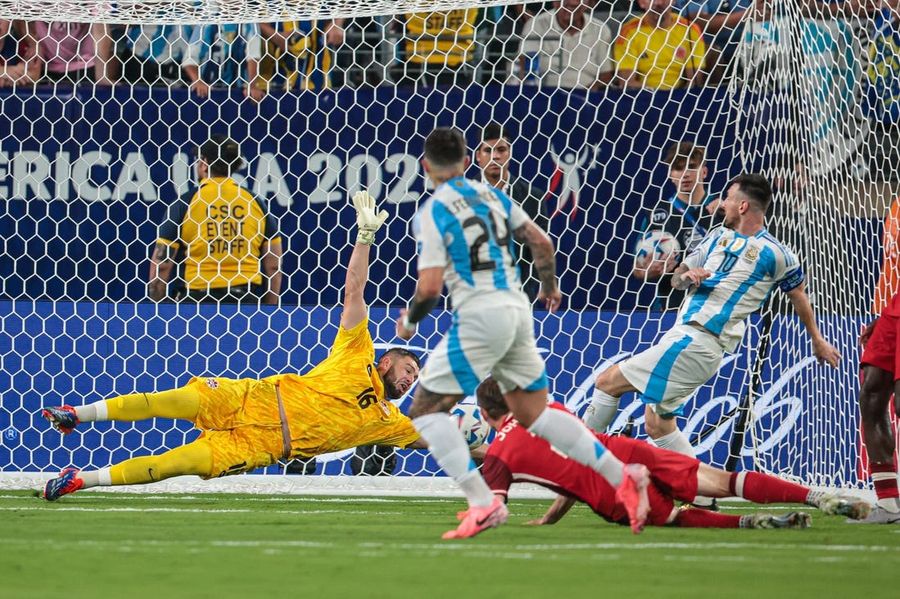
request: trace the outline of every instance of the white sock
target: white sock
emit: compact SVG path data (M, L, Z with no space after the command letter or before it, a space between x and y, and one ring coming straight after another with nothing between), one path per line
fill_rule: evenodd
M896 513L900 512L900 500L897 498L885 498L877 500L876 504L880 507L891 513Z
M104 421L108 420L106 400L100 400L93 403L75 407L76 416L80 422Z
M560 410L545 408L531 426L529 431L543 438L568 457L591 468L600 474L615 488L621 483L623 463L610 452L605 447L587 428L577 417Z
M454 479L464 492L471 506L487 507L492 503L494 496L475 465L470 455L469 450L458 428L447 413L440 412L423 415L412 420L415 428L428 444L430 452L446 474Z
M618 410L619 398L613 396L599 389L595 388L593 393L592 400L584 415L584 422L590 429L599 432L605 432L613 420Z
M692 457L696 457L694 450L687 438L678 428L676 430L659 438L653 439L653 443L658 447L680 453Z
M674 431L657 439L653 439L654 444L658 447L680 453L692 457L696 457L694 450L687 438L678 428ZM713 505L714 499L698 495L692 503L697 506L707 507ZM743 478L740 481L742 487Z
M79 472L78 477L84 481L83 489L99 486L111 486L111 477L109 467L92 471L83 471Z

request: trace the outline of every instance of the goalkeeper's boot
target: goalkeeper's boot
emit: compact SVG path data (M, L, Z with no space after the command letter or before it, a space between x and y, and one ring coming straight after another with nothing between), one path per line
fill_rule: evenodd
M900 524L900 513L889 511L880 506L876 505L865 518L858 520L847 520L848 523L875 524Z
M847 498L834 495L825 495L820 498L816 507L827 515L833 515L844 516L853 520L863 520L867 518L872 510L871 504L862 500L855 498Z
M74 468L67 468L62 471L58 477L47 482L42 493L42 497L48 501L54 501L63 496L79 490L83 487L84 481L78 475L80 471Z
M639 534L642 530L649 513L649 502L647 489L650 482L649 472L646 466L642 464L626 464L623 468L623 474L622 481L616 489L616 500L624 505L627 511L631 528L634 534Z
M457 518L462 521L456 529L448 531L442 535L442 539L453 539L470 538L490 528L498 527L506 522L508 517L508 510L502 498L496 495L491 504L486 507L471 506L467 511L458 513Z
M791 512L782 516L777 516L759 513L751 514L747 523L746 528L762 529L803 529L811 527L811 517L806 512Z
M64 434L70 434L79 422L74 408L65 404L65 406L45 408L41 410L41 414L45 419L49 421L53 428Z

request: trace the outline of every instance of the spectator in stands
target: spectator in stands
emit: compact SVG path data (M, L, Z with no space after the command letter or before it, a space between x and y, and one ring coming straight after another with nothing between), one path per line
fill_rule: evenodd
M653 260L651 256L636 256L633 272L635 278L656 285L656 296L650 308L658 310L678 310L685 292L674 289L671 284L671 274L680 263L700 242L707 233L722 222L722 215L719 210L722 201L707 192L705 181L708 175L708 169L705 164L705 149L688 142L670 145L664 158L669 174L669 179L676 191L672 196L659 202L642 220L638 227L641 241L655 231L668 232L678 243L680 250L668 260Z
M515 65L520 58L523 28L535 15L547 10L554 10L553 2L534 2L525 4L516 4L488 7L484 9L484 18L478 27L488 29L487 39L484 46L483 69L483 82L508 83L518 77Z
M590 10L594 0L563 0L554 4L554 9L537 15L528 21L523 28L520 65L522 79L527 81L534 76L544 85L555 87L593 89L605 87L612 79L614 68L612 57L613 35L606 24L591 17Z
M279 23L261 23L259 29L264 50L257 77L250 87L251 97L258 98L267 91L275 89L290 90L318 90L330 88L333 84L332 73L335 58L333 49L344 43L344 18L324 21L294 21Z
M44 75L50 82L76 84L95 82L100 85L108 85L112 84L113 60L113 41L106 24L73 23L34 21L29 24L29 38L34 45L26 51L30 57L33 53L34 59L27 61L27 79L36 80Z
M190 26L178 25L129 25L125 32L123 48L120 54L124 79L133 84L149 85L179 86L187 80L182 72L182 62L186 53L188 40L191 32Z
M281 286L280 258L282 254L281 241L273 218L267 214L261 202L230 177L242 164L237 143L222 135L215 135L200 148L197 170L200 178L199 189L170 206L167 218L160 228L159 236L152 256L149 277L149 297L156 301L164 300L176 262L183 258L183 277L187 293L175 298L195 302L236 303L242 301L260 301L267 304L277 304Z
M256 80L261 50L260 38L256 24L224 24L222 25L197 25L192 27L186 52L182 62L182 67L193 91L199 98L205 98L209 95L210 87L221 86L225 87L240 86L252 97L257 96L248 83Z
M886 0L882 9L874 15L872 35L868 50L868 68L865 80L865 100L863 105L869 118L871 126L868 148L868 166L871 178L880 181L900 181L900 0Z
M891 0L833 0L828 2L821 0L806 0L800 4L804 16L814 19L823 19L828 18L847 19L854 17L864 17L879 11L882 5L889 4ZM769 0L770 4L774 0Z
M29 37L26 22L18 20L0 20L0 87L4 87L19 84L32 84L39 76L39 71L35 72L33 68L29 73L29 60L35 59L34 41Z
M638 4L644 12L643 16L635 17L623 24L614 48L616 63L615 84L628 88L647 88L667 90L701 84L706 48L699 28L673 13L671 0L638 0Z
M437 12L408 14L404 16L404 61L401 74L396 78L399 85L447 86L452 85L465 86L474 80L474 69L471 63L473 56L478 9L471 8Z
M721 81L734 57L744 34L743 23L747 12L751 11L750 19L765 20L769 16L771 0L677 0L676 5L681 15L697 26L703 33L707 49L706 57L707 81L708 85L716 85Z
M524 179L512 176L509 169L511 157L511 137L506 129L498 123L490 123L484 127L481 136L481 142L475 151L475 159L482 172L482 181L501 190L518 203L542 230L547 231L549 224L541 198ZM540 285L533 271L533 261L528 247L520 246L520 266L523 288L533 302L537 297Z

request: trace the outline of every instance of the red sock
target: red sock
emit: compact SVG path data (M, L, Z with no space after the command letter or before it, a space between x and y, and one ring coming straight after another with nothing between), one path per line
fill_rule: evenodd
M770 475L754 472L736 472L731 474L729 485L731 493L735 496L744 498L755 503L805 503L810 492L808 488Z
M679 511L674 521L677 526L684 527L711 528L738 528L741 520L741 516L724 514L713 512L704 509L692 508L690 509L684 509Z
M874 462L870 463L870 475L874 485L877 498L880 500L900 497L900 490L897 483L897 469L893 461L889 462Z

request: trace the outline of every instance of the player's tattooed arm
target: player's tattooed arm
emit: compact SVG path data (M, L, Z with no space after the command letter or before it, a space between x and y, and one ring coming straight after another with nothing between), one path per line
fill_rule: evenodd
M416 390L414 398L407 417L413 419L428 414L442 412L448 413L463 397L462 395L448 395L431 392L420 385Z
M682 290L686 289L692 286L698 286L705 280L710 277L712 273L703 268L689 268L685 263L676 268L672 278L672 286L677 289Z
M539 299L545 302L547 309L552 312L559 306L562 298L558 285L556 271L555 250L552 242L548 235L533 223L529 221L513 231L514 238L519 242L528 246L532 254L534 267L541 286Z
M417 323L424 319L438 303L443 287L443 281L444 267L439 267L420 269L415 296L407 308L402 310L396 323L396 334L400 339L409 340L415 333Z
M542 518L526 522L530 525L549 525L554 524L564 517L576 502L574 498L566 497L568 496L558 495Z
M163 243L157 243L152 254L149 275L148 294L151 300L159 301L165 298L167 289L168 282L174 268L174 261L175 249L168 245Z
M814 311L805 290L805 284L801 284L787 293L797 315L805 327L812 341L814 355L820 363L824 362L833 367L837 367L841 358L841 353L823 337L817 326Z

